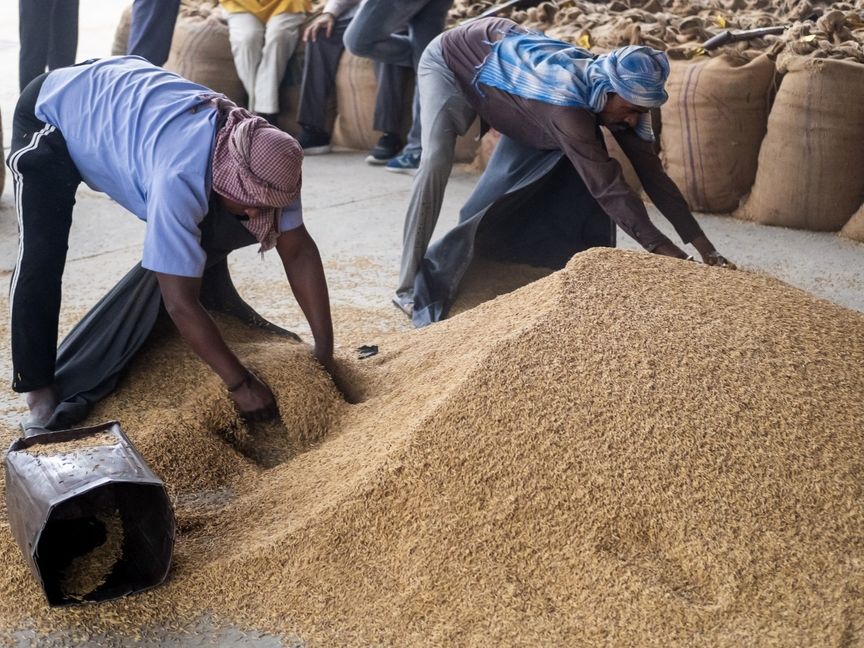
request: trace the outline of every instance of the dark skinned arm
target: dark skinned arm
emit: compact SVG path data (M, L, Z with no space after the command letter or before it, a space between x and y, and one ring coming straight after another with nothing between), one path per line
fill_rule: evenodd
M644 141L630 128L613 132L614 136L633 165L646 192L654 204L672 224L684 242L692 244L698 251L706 264L734 268L735 266L718 253L714 246L699 226L692 214L686 200L675 183L665 171L657 153L656 144Z
M285 272L293 293L309 324L315 341L314 352L315 358L333 375L335 367L333 359L333 332L327 285L318 248L304 226L280 233L277 240L276 249L282 261Z
M275 416L278 412L273 394L267 386L244 366L225 343L215 323L199 301L201 279L160 273L156 274L166 309L184 339L198 356L212 368L230 390L229 394L241 415L248 420L266 420Z

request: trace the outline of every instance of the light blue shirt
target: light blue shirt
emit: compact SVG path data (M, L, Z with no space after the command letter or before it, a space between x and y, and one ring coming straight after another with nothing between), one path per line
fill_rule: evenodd
M216 130L216 109L203 101L203 95L213 95L212 90L152 65L140 57L125 56L103 59L90 64L59 69L48 74L40 91L35 112L39 119L58 128L66 141L70 155L86 184L95 190L105 193L146 223L142 266L153 271L182 276L201 277L207 256L200 244L200 223L207 213L211 184L211 162ZM303 225L299 199L295 204L284 209L280 218L279 231L286 231Z

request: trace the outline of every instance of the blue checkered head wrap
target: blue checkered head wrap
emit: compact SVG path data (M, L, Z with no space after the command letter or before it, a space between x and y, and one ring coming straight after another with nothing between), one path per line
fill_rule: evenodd
M586 50L536 33L521 33L513 31L495 43L475 76L474 85L484 84L515 95L557 105L580 107L599 113L605 108L608 93L615 93L634 105L647 108L660 106L669 98L664 87L670 71L668 59L665 53L645 46L628 46L597 56ZM654 141L650 115L646 113L634 129L643 140Z

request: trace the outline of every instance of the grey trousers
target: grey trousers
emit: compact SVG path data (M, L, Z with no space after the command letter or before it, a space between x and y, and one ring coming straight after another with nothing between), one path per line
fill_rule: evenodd
M476 112L467 100L453 74L443 59L441 40L439 36L428 45L418 65L417 80L421 110L425 123L421 139L423 152L418 172L415 176L403 231L403 247L397 298L401 304L411 303L415 276L424 256L439 216L445 190L453 164L457 137L466 133L476 116Z
M320 131L327 131L326 110L328 100L333 94L339 61L344 50L343 34L353 18L338 18L331 34L328 38L322 30L318 34L316 40L306 43L297 122L302 126ZM403 99L407 75L411 72L406 68L389 64L376 63L376 75L378 79L378 88L374 115L373 130L401 135L403 131L402 123Z
M265 25L255 15L245 12L227 14L230 44L237 73L248 95L248 107L250 111L263 114L275 114L279 112L279 87L285 72L288 61L292 56L300 38L300 30L305 20L305 13L282 13L272 16Z
M353 54L378 61L417 69L423 52L430 41L443 31L448 10L453 5L453 0L365 0L345 34L345 46ZM419 154L421 147L421 113L419 93L415 90L412 112L412 126L404 152ZM407 27L407 34L399 33Z

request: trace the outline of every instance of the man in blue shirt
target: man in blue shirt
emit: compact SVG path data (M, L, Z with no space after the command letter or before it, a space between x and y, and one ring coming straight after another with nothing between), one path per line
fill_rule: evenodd
M190 346L223 379L239 412L247 419L261 420L277 414L273 393L229 350L212 319L198 300L207 254L201 244L201 224L208 212L211 193L261 244L262 250L276 248L294 293L309 322L315 341L314 355L328 371L333 369L333 336L326 282L318 249L303 225L300 197L302 150L294 139L204 87L156 67L137 57L114 57L54 71L35 79L21 95L14 115L12 152L7 163L12 172L19 225L19 254L10 289L13 389L24 394L31 413L25 427L45 425L57 404L54 381L61 284L76 189L80 182L107 194L147 224L141 265L156 274L165 308Z

